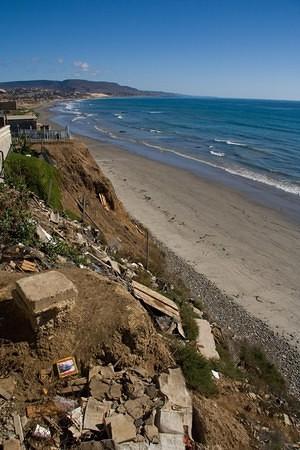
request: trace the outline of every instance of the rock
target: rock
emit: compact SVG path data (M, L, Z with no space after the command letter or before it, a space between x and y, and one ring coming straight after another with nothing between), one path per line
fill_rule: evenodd
M108 398L112 400L118 400L121 398L122 394L122 389L120 385L121 384L114 383L116 384L112 384L109 388L108 394Z
M59 213L54 213L52 210L50 213L50 221L56 224L58 224L60 220L60 217Z
M80 450L104 450L105 448L100 441L88 441L86 442L82 442L78 448Z
M291 426L292 424L292 423L289 416L285 413L283 415L284 422L286 426Z
M20 279L16 283L16 289L13 294L17 304L30 321L34 329L55 318L59 312L73 307L78 296L78 292L75 286L67 277L60 273L55 271L51 271Z
M131 400L132 399L128 400L124 403L125 408L129 415L135 419L137 419L143 416L147 412L151 410L152 404L151 400L145 395L143 395L143 396L137 399Z
M97 400L101 400L105 399L106 395L107 394L108 394L109 389L109 385L105 383L99 378L96 376L91 379L89 386L91 394L91 396L97 399Z
M158 395L158 391L156 387L154 386L156 385L150 385L146 387L145 390L146 395L152 400L154 400Z
M19 440L15 439L9 439L3 443L3 450L21 450L21 444Z
M135 376L131 374L129 376L130 383L127 383L126 386L126 392L128 396L132 399L135 399L141 397L144 393L144 386L142 382Z
M158 444L159 442L159 432L156 426L154 425L145 425L144 429L145 433L146 436L150 443Z
M136 430L133 419L127 415L117 414L107 419L108 428L112 439L118 444L136 439Z
M157 412L156 416L155 421L160 433L184 434L184 411L179 411L166 409L162 409Z

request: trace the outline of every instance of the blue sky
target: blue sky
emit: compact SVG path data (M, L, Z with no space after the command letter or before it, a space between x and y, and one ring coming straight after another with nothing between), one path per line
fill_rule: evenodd
M143 89L156 89L198 95L239 97L300 99L300 0L95 0L11 0L1 5L0 29L0 80L81 78L88 79L114 81Z

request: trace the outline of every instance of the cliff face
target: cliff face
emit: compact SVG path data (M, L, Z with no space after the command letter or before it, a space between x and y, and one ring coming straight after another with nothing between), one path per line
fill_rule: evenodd
M51 161L57 168L60 174L60 181L62 193L62 206L65 211L70 212L82 217L84 205L86 220L99 228L107 245L111 248L117 250L119 254L129 255L142 262L145 260L146 237L143 230L129 217L121 203L118 199L111 183L103 174L85 145L75 140L64 143L52 143L43 145L42 150L40 145L34 145L33 149L44 154L47 160ZM158 251L153 248L151 254L154 259Z

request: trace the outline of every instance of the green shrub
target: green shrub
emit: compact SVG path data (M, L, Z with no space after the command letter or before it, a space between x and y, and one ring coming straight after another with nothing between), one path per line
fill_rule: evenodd
M61 240L52 239L51 241L42 245L41 250L48 255L51 259L55 260L58 255L66 257L72 260L77 265L86 263L86 258L80 252L80 251Z
M187 339L191 341L195 341L197 339L198 335L198 327L195 320L195 314L190 304L184 301L180 304L179 308L180 310L180 314L182 321L183 328Z
M174 353L176 361L181 367L188 387L206 395L211 395L217 392L216 386L213 381L212 376L210 363L201 355L197 351L195 347L189 344L173 343Z
M220 356L220 359L212 362L212 368L217 371L220 372L227 377L236 380L241 380L243 379L243 375L241 371L235 364L228 350L222 346L217 344L217 350Z
M21 188L25 186L31 191L35 193L38 197L47 202L53 209L61 210L61 194L59 184L59 175L57 169L44 161L32 156L30 157L17 153L11 153L6 160L5 165L5 179L8 184L17 188Z
M241 346L240 357L241 361L244 367L247 371L251 379L254 384L263 384L271 390L271 391L279 393L285 390L285 382L283 378L273 363L270 362L262 350L255 346L251 346L244 344Z
M28 204L28 193L23 190L17 193L9 189L4 184L0 184L0 234L1 242L7 245L13 245L21 242L26 245L32 245L35 240L35 229L36 227L27 208Z

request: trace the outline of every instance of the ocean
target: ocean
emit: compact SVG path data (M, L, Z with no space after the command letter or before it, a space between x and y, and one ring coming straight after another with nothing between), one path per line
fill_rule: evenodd
M147 157L184 168L200 175L215 174L216 179L226 180L226 174L231 175L232 184L242 187L251 185L257 188L269 188L278 193L282 201L291 196L298 200L300 195L300 102L285 101L208 98L180 97L165 98L111 98L63 102L54 107L55 119L60 125L69 126L71 132L102 140ZM287 198L279 194L288 194Z

